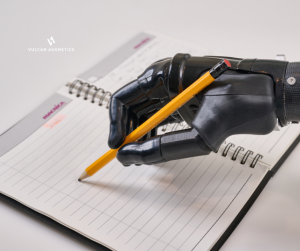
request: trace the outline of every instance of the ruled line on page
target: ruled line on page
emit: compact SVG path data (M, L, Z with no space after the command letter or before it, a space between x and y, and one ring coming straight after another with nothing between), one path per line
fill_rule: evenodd
M85 204L86 206L88 202L95 198L95 196L98 196L96 195L102 191L102 190L106 188L106 186L110 184L113 180L112 178L111 181L107 183L104 187L100 189L98 193L89 199ZM79 221L83 219L86 216L94 209L97 207L95 206L90 208L92 209L83 216L81 216L83 217L79 219ZM83 205L77 209L72 213L71 213L70 217L71 216L78 212L84 205ZM88 191L83 194L85 194L89 191L88 189ZM101 181L100 179L97 183ZM122 171L121 169L120 173ZM79 196L82 197L82 196L83 195ZM117 163L114 165L115 166Z
M92 153L85 158L68 173L54 184L50 187L54 187L59 183L66 177L71 174L74 170L75 169L83 163L84 163L84 161L96 152L99 149L95 149ZM72 183L74 182L72 180L71 182L64 186L62 189L63 190L67 187ZM84 183L85 182L80 183L78 187L75 190L81 187L82 185L83 187ZM56 194L53 195L53 196L49 198L46 202L47 202L55 196ZM105 174L106 173L106 169L102 171L102 174ZM44 194L43 192L43 194L38 197L40 197ZM103 142L100 146L103 146L101 145L105 142ZM71 193L70 191L71 194L74 190L73 189ZM102 179L98 180L101 181L101 180ZM111 171L113 170L108 170ZM46 190L45 193L47 192Z
M219 167L215 173L208 182L194 199L184 211L173 223L161 236L163 236L176 222L186 211L187 209L188 211L189 206L193 204L197 199L205 188L207 187L210 182L215 176L221 168L222 167L224 163L222 163L220 167ZM214 162L214 160L210 165L209 164L203 173L198 179L195 183L189 190L187 194L194 188L203 176ZM151 235L164 221L174 210L178 204L183 201L185 197L183 197L178 203L169 213L162 222L151 231L149 235ZM198 168L203 161L204 161L204 158L198 166ZM145 239L144 240L138 245L142 244L142 243ZM154 243L150 248L154 245L156 244ZM158 241L160 239L159 237Z
M264 142L261 144L260 145L258 149L260 149L264 146L266 142L268 142L272 135L271 133L270 133Z
M200 162L198 166L194 169L193 174L194 172L201 164L205 159L207 157L204 157ZM205 171L198 179L198 181L200 180L203 175L204 175L207 170L208 170L209 167L209 165ZM107 234L109 233L117 227L116 225L115 227L110 230ZM119 212L120 209L121 211L121 208L113 215L113 216ZM195 183L194 185L189 191L197 184ZM127 202L128 204L129 202L135 195ZM182 199L177 205L185 198L183 197ZM125 215L124 219L126 217ZM146 184L143 186L144 187ZM139 189L138 191L140 191Z
M170 187L172 183L170 183L161 193L149 206L141 215L137 217L133 223L130 225L132 225L143 215L145 211L149 209L161 196L164 192L165 191ZM183 168L181 172L176 176L174 180L178 178L178 177L185 169L191 160L183 167ZM136 236L134 235L133 237L128 240L126 244L133 238ZM99 226L98 230L100 228ZM139 231L141 229L140 227Z
M5 163L9 162L11 160L21 153L26 150L30 147L37 142L41 140L42 137L51 132L51 130L45 130L45 132L43 133L27 146L27 147L16 153L4 162ZM69 117L73 111L75 111L80 105L80 103L78 103L78 104L73 107L72 107L70 111L68 111L68 105L63 111L63 113L67 116ZM59 130L61 130L71 121L69 121ZM57 113L53 118L54 118L61 113ZM19 144L15 146L14 147L13 149L16 148ZM84 109L85 108L81 109L84 110ZM11 148L10 152L12 150ZM38 145L37 148L39 147ZM22 161L21 159L20 161Z
M173 165L157 183L153 188L154 189L156 189L161 183L165 178L173 169L176 166L174 165ZM136 209L142 202L145 199L141 199L138 203L132 210L132 211ZM124 220L131 212L131 211L125 216L124 216L122 220ZM151 189L145 196L147 197L151 192ZM96 217L95 219L91 220L93 221L89 223L89 225L97 219ZM128 200L129 201L133 198L134 198L134 196ZM149 181L155 176L153 175ZM165 163L161 165L163 166L161 167L163 167ZM147 185L148 181L147 183L144 185ZM175 162L178 163L178 161ZM116 212L115 214L117 214Z
M54 174L51 176L45 181L43 182L45 183L54 177L54 176L59 175L59 172L61 172L63 169L64 168L60 169L60 171ZM48 169L46 170L35 179L37 179L41 176L43 175L51 169ZM105 131L102 131L98 134L100 135L95 135L98 136L102 135ZM67 164L67 165L71 163L73 160L72 158ZM37 187L37 188L33 190L33 191L28 194L28 195L32 193L34 191L40 187ZM76 166L69 172L71 172L76 168L78 167ZM92 130L89 135L93 133ZM91 143L95 141L95 140L91 142ZM73 151L75 150L73 149L72 149ZM81 164L83 162L82 160ZM57 162L58 163L60 160ZM101 126L101 123L100 124Z
M161 182L167 175L168 174L170 173L175 166L174 164L172 167L166 175L163 177L163 179L162 178L158 184L157 182L157 186L156 184L155 189L160 183L161 185ZM144 199L140 201L133 210L134 210L142 203ZM151 192L150 190L146 197L146 199ZM118 239L126 230L121 234L119 234L121 235L116 238ZM124 219L129 215L127 215L122 219ZM167 188L164 189L164 190L165 191ZM178 163L178 161L175 162ZM138 218L140 217L139 215ZM172 184L171 182L170 184Z
M134 169L125 176L124 175L124 180L120 183L119 184L115 189L110 192L112 193L107 194L105 198L103 199L105 199L118 188L121 186L126 179L127 178L137 169L135 167ZM63 209L61 210L63 211L71 205L73 203L71 203L68 205ZM83 196L81 194L81 196L79 198ZM104 211L107 209L102 210Z
M235 182L242 172L242 169L240 172L228 188L224 193L222 196L210 211L198 225L197 228L195 228L191 234L191 235L195 233L195 232L207 218L216 207L223 198L225 195ZM187 242L188 238L184 241L184 242L178 249L179 251L181 247ZM222 183L224 179L225 179L232 169L232 167L229 172L227 174L222 181ZM251 177L250 175L249 179ZM216 188L217 189L219 186ZM216 191L215 189L214 192Z
M59 133L64 132L64 127L65 129L68 124L76 118L75 116L73 119L69 121L61 128L57 131L56 132L52 137ZM18 162L12 165L10 165L8 163L12 158L5 162L7 164L10 166L12 166L14 167L20 163L29 156L29 155L24 155L26 156L18 160ZM37 146L36 149L31 152L30 151L30 155L32 154L38 149L43 146L43 145L47 143L47 140L45 140L42 144ZM21 170L25 169L28 165L32 163L31 161L30 163L23 167ZM19 153L13 156L15 157L19 154L25 150L29 149L27 148L25 149ZM67 136L65 133L63 133L63 138ZM80 115L80 112L84 112L84 109L82 109L79 113ZM50 149L46 149L44 153L48 150ZM56 142L53 144L57 144L57 142ZM48 130L46 131L51 131L49 130ZM1 173L0 177L2 175ZM41 155L43 154L42 152ZM34 161L37 159L33 160Z
M51 170L51 168L49 169L47 169L31 182L27 184L27 185L20 189L21 190L22 190L29 185L34 181L36 180L47 172ZM63 169L63 168L61 169L45 181L41 184L47 183L46 182L52 178L57 175L59 175L59 171L60 173ZM55 163L55 164L59 163L62 159L68 156L68 154L73 153L72 150L73 152L75 148L74 148L65 156L64 156ZM83 163L85 159L82 161L72 169L69 173L70 173L75 169L82 163ZM29 193L28 194L28 195L35 191L35 190L39 188L40 187L37 187ZM104 133L102 132L104 131L100 131L99 135L97 135L95 136L99 136ZM71 163L73 160L72 158L67 164L67 165ZM92 131L88 134L90 135L94 132ZM92 143L96 140L93 140L93 141L89 143ZM95 120L97 118L96 116ZM51 166L54 167L54 166L55 165Z
M109 169L105 174L105 170L104 172L104 176L103 174L101 178L98 182L99 182L103 179L104 179L106 175L112 171L113 171L113 167L112 169ZM63 190L70 185L73 181L72 181L69 183L60 190ZM45 201L45 203L52 199L53 197L57 195L58 194L54 194L54 195L49 198L49 199ZM69 194L64 194L67 196L69 196ZM84 184L80 184L80 185L79 187L83 185ZM81 163L82 163L85 161L83 160ZM115 166L116 165L112 166L115 167Z
M269 154L271 152L278 143L288 131L291 127L288 127L285 131L275 143L270 149L268 152Z
M153 173L153 175L149 178L147 182L145 182L143 186L139 188L136 192L130 199L130 200L127 201L124 206L125 206L134 198L136 194L140 192L142 188L146 186L151 179L151 178L155 176L159 170L158 168L157 171ZM79 221L80 221L90 213L92 211L87 212L84 216L81 217ZM119 208L112 216L112 217L119 212L122 208ZM95 197L98 193L95 195L90 199L89 199L87 203L93 199L95 198ZM73 213L73 214L77 212L77 211ZM94 206L93 208L95 208Z
M217 219L215 222L210 228L202 237L192 250L193 251L204 238L208 233L215 225L220 219L224 214L233 202L240 193L247 183L252 176L252 174L250 174L248 178L238 192L231 201L222 213ZM224 195L227 193L229 189L228 189Z
M125 191L124 189L124 192L118 197L116 199L111 205L108 205L106 209L103 210L103 212L104 212L115 203L135 184L136 184L136 183L141 176L145 174L145 172L147 172L149 168L148 166L137 178ZM121 182L119 186L118 186L108 194L105 198L105 199L112 193L120 186L123 184ZM80 208L78 209L71 214L71 215L75 214L79 209L80 211ZM96 196L98 195L98 193L90 199L87 203ZM100 204L98 204L93 208L95 208ZM101 190L105 189L105 188L108 184L102 189ZM132 172L136 171L135 170L134 168ZM84 193L85 195L89 190ZM80 220L84 217L85 216L83 216ZM81 197L84 195L79 196ZM88 213L85 215L86 216ZM100 190L99 192L101 192Z
M52 154L50 157L45 160L24 177L17 182L12 185L14 186L20 182L25 178L30 175L38 169L40 168L48 161L60 151L69 144L70 144L70 141L67 141L64 145L60 145L59 141L60 142L61 141L71 133L76 127L73 127L70 131L65 134L62 138L48 149L47 148L45 152L50 152L50 148L51 149L54 148L58 145L60 146L56 148L54 152L51 152ZM24 170L31 164L36 161L41 157L44 155L42 155L23 167L19 172L22 172L24 175ZM6 182L14 176L13 174L11 177L10 176L7 180L3 181ZM82 121L93 112L93 111L90 113L82 119ZM22 190L28 185L30 184L29 182L26 186L22 187L21 191ZM91 126L89 125L91 124L87 123L87 124L85 127ZM99 115L93 120L95 120L101 115ZM57 164L59 161L58 159ZM72 151L71 149L70 151Z
M165 206L176 194L179 189L184 185L185 185L185 183L191 176L195 171L201 164L204 160L206 158L204 158L188 177L186 179L183 183L177 190L173 195L173 196L168 199L161 207L156 214L151 217L139 230L140 230L146 225L150 222L150 220L154 218L161 208ZM207 168L203 174L199 177L198 182L204 174L214 162L214 160ZM156 228L151 231L149 235L151 235L151 234L161 223L156 227ZM142 244L142 243L145 239L136 247L136 248ZM173 210L166 215L167 218L168 216ZM131 239L135 237L137 235L135 234ZM221 168L223 164L219 167ZM194 186L193 187L189 189L191 190ZM176 207L180 202L175 206ZM181 202L183 199L182 197L182 199Z
M3 162L0 162L0 167L1 167L5 164ZM0 172L0 176L6 172L8 170L4 170L1 174Z
M205 206L207 202L213 195L216 190L217 190L224 180L228 175L232 169L233 168L231 168L219 183L215 188L210 195L206 200L196 212L188 222L183 226L182 230L177 233L171 240L168 244L170 244L182 231L191 221L193 218L194 220L195 215ZM186 241L177 249L179 250L180 248ZM219 168L218 172L220 170ZM195 232L195 229L194 230Z

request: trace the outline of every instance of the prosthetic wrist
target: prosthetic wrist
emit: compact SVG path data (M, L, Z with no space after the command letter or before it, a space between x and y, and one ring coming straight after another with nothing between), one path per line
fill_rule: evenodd
M284 99L284 109L286 120L287 122L298 123L300 120L300 62L292 62L294 63L289 63L287 64L285 76L284 81L283 97Z
M273 80L274 86L274 91L276 107L276 115L278 119L278 123L282 126L286 126L290 123L298 123L300 120L300 62L290 62L275 60L247 59L234 58L229 59L232 65L231 69L241 74L247 74L254 73L268 76ZM173 59L171 65L181 65L181 67L177 74L177 81L174 81L176 73L174 72L174 68L171 68L169 85L170 94L172 98L179 93L181 89L184 89L191 84L197 74L201 74L216 62L222 57L190 57L186 54L177 54ZM194 117L194 111L198 104L195 98L179 110L179 112L184 119L190 124L191 124ZM196 70L197 65L202 65L197 69Z

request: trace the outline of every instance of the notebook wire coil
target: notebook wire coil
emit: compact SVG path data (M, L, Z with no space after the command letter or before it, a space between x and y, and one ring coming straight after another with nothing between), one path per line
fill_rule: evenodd
M257 163L259 159L263 158L263 156L259 154L257 154L254 158L250 166L252 168L254 168Z
M98 105L102 107L105 100L105 97L112 97L111 96L111 92L105 91L105 90L101 88L98 88L94 85L90 85L89 83L80 81L81 80L76 80L72 82L69 88L69 93L72 94L73 94L73 89L77 89L76 97L80 97L82 92L86 88L85 92L84 93L84 100L87 100L89 95L92 95L91 102L91 103L95 103L95 101L98 95L100 95ZM109 106L109 101L110 99L108 98L108 100L106 103L106 107L108 110ZM92 93L93 90L93 95Z
M226 157L228 153L228 151L229 151L231 147L235 147L235 145L231 143L228 143L225 148L222 154L223 157Z
M235 150L231 158L231 160L236 161L239 154L239 153L244 151L246 149L242 148L244 147L238 146ZM226 142L222 143L226 145L222 153L222 156L226 157L227 156L229 151L231 147L233 148L235 147L234 144L230 143L226 144ZM247 161L250 155L253 155L253 151L249 150L243 155L241 162L240 163L244 165ZM260 159L264 157L260 154L256 154L250 165L251 168L254 168L259 160Z
M253 152L250 150L248 150L245 154L242 159L241 164L245 164L247 160L250 155L253 155Z
M240 151L244 151L244 148L240 146L238 146L234 152L234 153L231 159L235 161L236 160L238 155Z

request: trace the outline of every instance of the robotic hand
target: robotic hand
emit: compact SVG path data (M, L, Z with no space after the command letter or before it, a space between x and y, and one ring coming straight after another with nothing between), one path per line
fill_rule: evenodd
M167 123L177 123L185 120L192 128L156 136L158 128L154 129L138 142L127 144L118 151L117 158L123 165L140 164L153 164L178 159L209 154L212 151L216 152L224 140L228 137L235 134L255 134L259 135L271 133L278 122L280 126L286 126L289 122L297 123L300 119L300 63L289 63L285 61L252 59L227 58L233 66L209 86L164 121L160 126ZM108 143L111 148L115 149L121 146L128 134L201 76L223 58L210 56L202 57L192 57L188 54L178 54L173 58L166 58L152 64L135 80L127 84L112 95L110 103L110 131Z

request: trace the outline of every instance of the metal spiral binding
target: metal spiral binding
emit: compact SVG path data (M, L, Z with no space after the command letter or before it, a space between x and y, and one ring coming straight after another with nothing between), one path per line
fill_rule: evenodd
M247 160L250 155L253 155L253 152L250 150L248 150L245 154L243 158L242 159L241 164L245 164Z
M236 160L238 155L241 152L239 151L244 151L244 148L240 146L238 146L235 150L232 156L231 160L235 161ZM244 155L240 163L243 164L245 164L250 155L253 155L253 152L250 150L248 150ZM254 158L251 164L250 165L251 168L254 168L260 158L263 158L263 156L259 154L257 154ZM226 157L228 153L230 148L235 146L231 143L228 143L225 148L222 154L222 156ZM223 143L226 144L226 142Z
M244 151L244 148L240 146L238 146L235 150L232 156L231 160L235 161L236 160L238 155L240 151ZM243 164L245 164L250 155L253 155L253 152L250 150L248 150L244 155L240 163ZM230 143L228 143L225 148L222 154L222 156L226 157L231 147L235 147L234 144ZM263 158L263 156L259 154L257 154L254 158L251 164L250 165L251 168L254 168L260 158ZM226 144L226 142L223 143Z
M259 154L257 154L250 165L251 168L254 168L260 158L263 158L263 156Z
M240 151L244 151L244 148L240 146L238 146L235 151L231 159L235 161L236 160L238 155Z
M105 97L108 96L110 97L112 94L109 92L104 92L102 96L100 97L99 102L99 106L102 106L103 102ZM108 110L109 106L109 102L108 101L106 107Z
M91 101L91 103L94 103L96 98L99 93L102 94L99 99L99 106L102 106L105 98L106 96L110 96L113 95L109 92L101 88L98 88L94 85L90 85L89 83L80 81L81 80L76 80L70 85L69 89L69 93L72 94L73 94L73 90L77 84L78 86L79 84L77 92L76 97L80 97L81 93L85 87L87 88L84 93L84 100L87 100L92 90L94 90ZM109 106L109 102L108 101L106 107L108 110Z
M94 101L98 93L99 92L104 93L105 91L101 88L96 88L96 89L92 97L92 98L91 102L93 103L96 101Z
M222 156L226 157L230 148L233 147L235 147L235 145L231 143L228 143L225 148L222 154Z
M89 88L89 84L87 83L82 83L80 87L78 88L77 95L75 96L80 97L81 92L83 88L87 85Z
M82 84L82 82L78 80L77 80L73 81L74 82L70 85L69 92L71 94L73 94L72 89L73 91L73 89L77 83Z
M84 100L87 100L88 98L89 92L94 88L96 92L97 90L96 86L92 85L88 85L88 87L85 93Z

